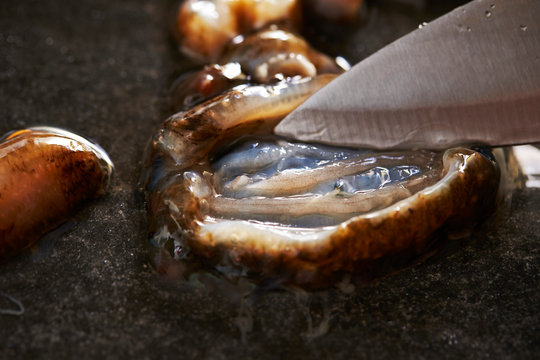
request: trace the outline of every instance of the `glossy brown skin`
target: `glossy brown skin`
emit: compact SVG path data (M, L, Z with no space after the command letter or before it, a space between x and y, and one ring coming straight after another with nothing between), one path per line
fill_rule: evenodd
M233 235L226 229L214 232L205 231L204 226L207 216L211 216L212 194L188 179L197 173L201 182L212 184L211 158L213 153L225 145L246 134L263 133L270 134L276 121L294 108L300 100L294 91L288 96L266 97L264 92L258 97L253 90L243 93L238 90L231 90L225 94L187 111L173 116L164 122L154 137L149 150L146 165L146 195L149 225L150 246L154 263L158 271L172 277L180 277L186 266L181 260L174 260L173 239L181 239L187 247L188 251L217 265L230 266L255 273L282 283L310 288L323 287L339 282L344 274L353 274L356 279L369 280L405 266L425 254L434 238L441 229L461 231L469 229L494 210L499 181L499 170L492 161L471 149L459 148L446 151L439 161L437 183L416 193L408 198L378 211L354 218L334 228L332 232L313 241L293 240L243 230ZM271 87L260 87L267 89L269 94L273 92Z
M233 76L229 76L225 69L227 65L223 66L216 64L206 66L201 70L184 74L177 79L171 90L171 95L172 109L176 112L188 109L199 103L216 96L231 88L248 82L245 75L239 72Z
M173 32L182 51L193 60L200 62L216 62L220 56L223 48L231 39L240 34L245 34L276 22L285 21L295 24L301 24L300 6L298 1L292 0L283 0L279 2L260 0L185 0L180 3L174 26Z
M220 59L224 63L236 62L240 64L244 72L258 83L273 83L283 78L302 77L312 77L318 74L330 73L339 75L343 70L335 61L327 55L316 50L304 39L294 32L279 26L272 25L227 44ZM262 75L260 71L261 67L268 68ZM303 58L304 62L298 61L298 58Z
M56 134L37 133L33 131L26 130L16 133L0 144L0 263L28 247L45 234L67 220L83 202L103 194L110 171L90 148L85 148L75 140L60 136ZM74 151L73 145L79 148ZM67 145L66 140L72 144Z
M218 95L240 84L274 84L285 79L305 77L312 77L322 74L339 74L344 71L335 60L311 47L305 40L296 34L274 24L247 36L239 38L227 44L217 64L208 65L198 71L184 74L174 84L171 93L172 106L174 111L186 110L203 101Z

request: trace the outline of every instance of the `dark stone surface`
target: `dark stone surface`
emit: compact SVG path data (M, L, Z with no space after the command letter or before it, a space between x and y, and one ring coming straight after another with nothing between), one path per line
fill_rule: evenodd
M149 265L144 248L143 212L134 194L144 145L155 126L167 115L167 88L181 68L180 59L169 42L165 23L170 3L147 0L109 2L105 0L61 1L26 1L4 0L0 2L0 132L42 123L64 127L97 140L110 154L116 165L116 174L109 193L75 215L76 224L64 235L58 236L52 250L47 254L43 243L34 254L26 253L0 267L0 291L19 300L26 307L23 316L0 315L0 358L160 358L402 358L532 358L540 355L540 239L539 190L529 189L515 193L511 208L492 218L468 242L467 246L449 255L436 258L347 294L334 288L312 294L281 292L266 293L255 301L241 301L246 285L233 288L220 282L207 284L208 288L172 285L158 278ZM391 11L372 10L365 30L357 30L349 41L354 45L341 50L357 60L417 25L424 15L414 7L400 4ZM17 308L4 297L0 297L0 308Z

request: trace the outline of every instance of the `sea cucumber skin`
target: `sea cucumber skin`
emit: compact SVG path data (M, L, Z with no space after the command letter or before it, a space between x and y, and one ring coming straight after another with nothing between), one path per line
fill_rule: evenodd
M83 203L104 193L113 169L112 163L105 152L96 145L79 136L60 129L42 127L22 130L9 135L0 145L0 262L3 262L31 245L42 236L68 219Z

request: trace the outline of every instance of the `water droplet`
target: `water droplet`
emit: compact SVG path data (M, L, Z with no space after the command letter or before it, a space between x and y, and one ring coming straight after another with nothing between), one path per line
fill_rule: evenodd
M428 23L426 22L424 22L418 25L419 30L420 29L421 29L428 25Z
M491 11L487 10L486 12L485 10L485 15L487 18L491 17L492 14Z
M462 24L458 24L457 26L456 24L456 27L459 32L470 32L471 30L471 28Z
M527 29L527 25L520 25L520 29L523 31L526 31Z

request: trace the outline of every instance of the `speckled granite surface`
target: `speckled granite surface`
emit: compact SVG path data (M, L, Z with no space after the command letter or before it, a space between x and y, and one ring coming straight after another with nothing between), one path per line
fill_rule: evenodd
M169 2L145 0L129 1L81 0L21 1L7 0L0 1L0 133L29 125L44 124L64 127L97 140L110 154L116 165L116 174L109 194L76 214L74 227L58 238L50 252L27 253L0 267L0 291L22 302L26 310L22 316L0 315L0 358L206 358L329 358L534 358L540 354L540 190L528 189L515 193L510 209L491 219L470 240L467 246L452 254L436 258L347 294L334 288L311 295L276 292L263 295L255 301L241 302L242 289L231 289L217 283L209 289L172 285L158 278L149 265L143 244L142 211L134 193L144 145L155 126L167 115L167 88L182 68L181 59L170 45L163 19L167 17ZM374 9L364 29L354 32L344 53L359 59L425 20L412 1L401 1L390 10ZM0 297L0 308L17 308L4 297Z

